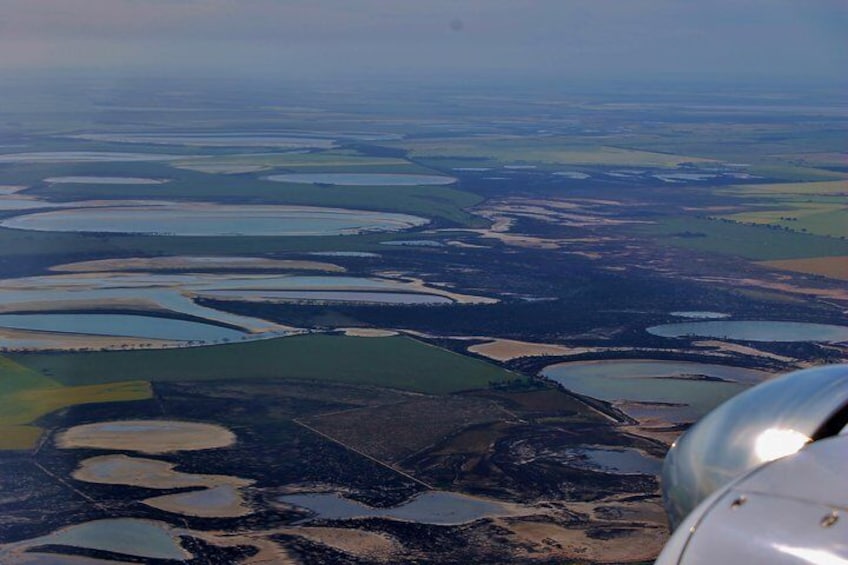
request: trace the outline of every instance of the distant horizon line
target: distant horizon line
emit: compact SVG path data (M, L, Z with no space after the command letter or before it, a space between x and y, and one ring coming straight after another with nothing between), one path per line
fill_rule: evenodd
M357 83L367 82L428 84L441 87L461 81L463 87L494 85L537 86L543 83L549 86L599 87L605 85L628 85L641 88L654 88L672 86L723 85L732 86L735 90L757 88L787 88L801 89L842 88L848 86L848 76L793 76L778 74L769 74L698 72L674 72L627 74L608 77L584 73L567 73L553 69L549 73L538 70L487 70L471 72L464 70L442 71L435 73L425 70L394 70L364 72L350 71L312 73L279 71L275 73L258 70L234 69L226 73L219 69L190 70L184 69L153 69L145 67L61 67L56 68L0 68L0 79L29 80L53 79L71 81L106 79L147 80L163 79L184 81L225 82L232 78L259 83L272 84L297 80L306 84Z

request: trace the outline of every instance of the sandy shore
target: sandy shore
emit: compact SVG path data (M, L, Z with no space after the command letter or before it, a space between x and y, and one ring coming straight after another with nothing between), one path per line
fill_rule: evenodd
M552 502L543 509L539 508L535 514L522 519L494 519L495 523L506 530L520 553L519 557L529 558L538 552L565 561L598 561L606 563L623 563L653 560L662 548L668 536L665 514L659 497L641 501L628 501L629 496L625 494L590 502ZM615 536L596 537L590 534L590 529L601 523L617 532ZM579 515L586 525L561 525L556 522L566 516Z
M397 292L411 292L428 294L446 297L459 304L493 304L501 302L497 299L488 297L471 295L459 293L437 287L435 283L426 283L422 279L409 276L403 273L391 272L378 273L379 276L398 281L399 287Z
M276 530L275 534L296 536L363 558L387 561L399 551L400 547L397 541L387 534L354 529L325 527L292 527Z
M716 340L693 341L692 346L703 347L713 347L722 351L726 351L748 356L769 358L778 361L786 363L795 363L797 359L760 350L752 347Z
M393 330L389 330L372 328L338 328L339 331L343 331L345 336L354 337L389 337L399 335L399 332Z
M602 348L570 347L554 344L536 343L505 339L494 339L493 341L468 347L468 351L495 360L505 362L521 357L542 356L566 356L598 351Z
M57 350L61 351L87 349L98 350L108 350L132 348L170 348L180 346L183 342L142 338L103 336L78 334L42 332L4 328L0 327L0 346L9 350Z
M765 280L748 278L738 279L734 279L723 277L700 277L693 279L701 282L712 283L719 283L737 287L742 287L746 286L763 288L793 294L797 294L816 297L817 298L835 300L848 303L848 289L842 288L819 288L779 282L773 282Z
M117 259L108 259L68 263L51 267L50 271L75 273L92 272L104 272L174 270L185 271L195 269L238 270L248 269L263 270L303 270L327 272L346 272L345 268L328 262L299 260L280 260L252 257L182 256L148 258L136 257Z

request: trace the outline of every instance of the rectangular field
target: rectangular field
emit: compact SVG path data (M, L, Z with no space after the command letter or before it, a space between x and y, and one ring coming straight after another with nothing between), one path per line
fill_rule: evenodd
M738 256L758 261L762 261L848 255L848 241L838 239L785 231L765 226L752 226L725 221L696 218L671 218L661 220L655 225L638 228L639 232L648 235L652 235L665 244L701 251Z
M758 184L738 185L722 190L731 193L749 195L802 195L806 196L815 195L843 195L848 194L848 180L835 180L836 181L778 183Z
M707 163L711 160L696 157L600 145L584 146L577 146L563 138L529 138L505 137L484 139L476 137L471 139L449 138L434 140L404 142L397 144L411 150L411 155L416 158L437 157L489 159L502 163L513 163L517 162L574 165L607 166L637 166L673 168L683 163Z
M744 212L722 217L737 222L758 224L768 226L775 226L795 232L801 232L830 237L848 237L848 208L843 204L807 202L793 202L786 201L777 204L769 210Z
M848 281L848 256L840 257L826 257L802 259L766 261L761 263L766 266L778 269L817 275L823 276L835 279Z
M9 357L22 365L51 377L64 385L83 385L125 381L171 381L261 379L293 379L373 385L436 394L443 394L486 387L490 384L513 380L520 376L488 363L458 354L406 337L367 338L315 334L226 345L180 349L137 351L31 354L17 354Z
M758 224L778 227L786 230L838 238L848 236L848 206L845 197L848 193L848 180L822 182L798 182L739 185L722 189L718 192L738 197L755 198L764 200L747 211L722 217L737 222Z

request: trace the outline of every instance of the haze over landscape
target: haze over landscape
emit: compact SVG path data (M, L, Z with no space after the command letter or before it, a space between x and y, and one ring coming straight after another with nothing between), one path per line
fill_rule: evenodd
M840 0L719 0L708 2L665 0L536 1L523 3L506 0L435 0L424 2L392 2L384 0L285 0L117 0L4 0L1 24L0 69L85 69L160 72L177 70L193 73L215 71L227 76L260 73L282 79L305 76L329 80L336 76L415 76L420 80L465 74L470 77L496 74L506 83L527 74L553 82L577 78L601 80L673 78L759 80L763 79L843 81L848 59L848 8Z
M841 1L503 0L0 0L0 564L216 563L652 563L670 535L661 495L660 468L671 443L721 402L785 372L848 361L848 104L844 96L848 56L848 5Z

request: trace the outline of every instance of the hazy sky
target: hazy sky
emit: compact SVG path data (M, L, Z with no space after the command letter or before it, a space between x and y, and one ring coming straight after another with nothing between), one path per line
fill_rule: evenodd
M286 76L305 74L417 72L421 73L501 71L583 76L714 75L753 75L796 79L844 76L848 65L848 3L844 0L0 0L0 69L107 67L263 72Z

